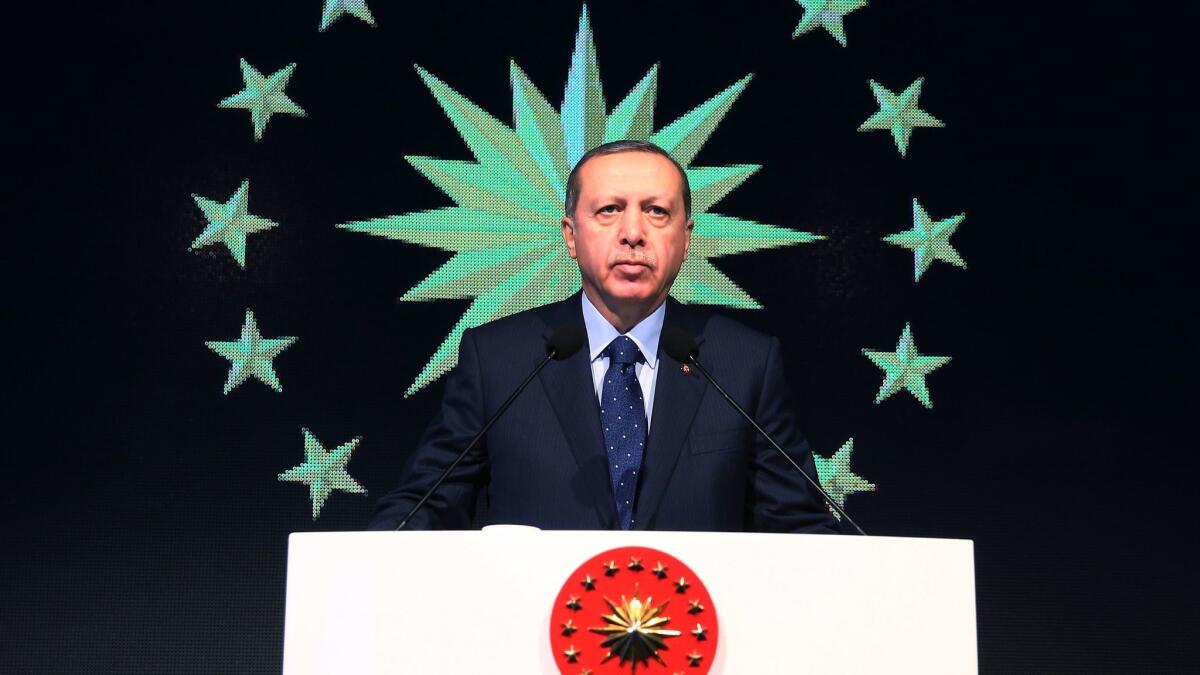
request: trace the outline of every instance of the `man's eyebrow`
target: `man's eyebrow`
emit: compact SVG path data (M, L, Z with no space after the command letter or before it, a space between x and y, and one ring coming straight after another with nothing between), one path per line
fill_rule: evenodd
M591 198L581 201L581 203L585 202L600 205L613 203L624 204L630 201L628 197L620 195L600 194L589 197ZM636 200L639 205L646 205L656 203L663 205L676 205L676 200L674 195L667 194L665 195L650 195Z
M587 201L597 204L620 203L624 203L628 200L624 197L616 195L603 194L594 196Z
M647 204L655 202L670 204L674 204L674 195L653 195L645 198L640 202L643 204Z

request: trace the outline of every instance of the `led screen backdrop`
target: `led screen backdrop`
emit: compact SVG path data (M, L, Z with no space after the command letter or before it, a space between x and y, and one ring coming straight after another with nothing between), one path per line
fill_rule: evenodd
M1138 80L1126 66L1088 48L1089 18L1062 6L1024 11L982 3L794 2L411 3L318 1L107 6L29 23L54 29L12 91L39 113L13 137L24 158L12 201L31 213L11 220L12 316L15 435L7 452L2 672L277 672L281 659L286 534L293 531L361 529L436 409L464 329L573 294L580 276L558 233L567 171L588 148L628 137L658 142L688 171L697 222L689 256L671 292L680 302L709 305L782 339L788 376L823 484L871 534L975 539L982 672L1115 672L1182 669L1197 622L1184 522L1196 460L1174 433L1196 396L1169 358L1196 322L1173 278L1185 250L1156 243L1136 195L1139 144L1120 131L1137 107Z

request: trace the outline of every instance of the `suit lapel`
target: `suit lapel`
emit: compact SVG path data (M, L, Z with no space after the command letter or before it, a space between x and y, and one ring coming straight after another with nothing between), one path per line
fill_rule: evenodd
M607 457L604 448L599 416L599 405L595 395L586 337L584 346L572 356L564 360L551 362L540 372L539 377L579 467L579 475L575 482L575 488L584 502L593 504L597 510L602 528L613 529L616 523L616 511L607 469ZM544 337L548 338L556 328L567 323L575 323L583 327L581 298L578 292L564 300L548 307L543 317L546 322Z
M680 362L667 355L660 346L657 378L655 386L653 413L638 491L634 529L645 529L651 524L674 470L707 383L700 374L694 371L685 373ZM697 313L668 297L664 326L677 326L695 337L698 346L703 340L703 320Z

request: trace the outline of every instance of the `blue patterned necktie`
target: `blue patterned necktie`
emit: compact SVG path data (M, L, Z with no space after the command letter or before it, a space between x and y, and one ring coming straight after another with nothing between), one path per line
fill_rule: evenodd
M609 366L605 375L600 404L600 411L611 482L621 529L632 529L634 501L638 475L641 465L646 435L646 419L642 390L636 374L636 364L645 360L632 338L622 335L614 339L603 353L609 360Z

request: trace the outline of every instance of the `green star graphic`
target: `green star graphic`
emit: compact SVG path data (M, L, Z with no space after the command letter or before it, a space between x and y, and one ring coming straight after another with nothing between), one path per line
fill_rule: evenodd
M248 211L248 201L249 181L245 179L227 202L221 203L193 194L193 199L208 222L204 230L192 243L189 250L193 250L222 242L230 252L239 266L245 269L246 240L248 235L277 227L278 223L262 217L252 215Z
M819 481L830 497L834 499L837 505L844 508L846 497L851 494L859 492L875 491L878 487L855 474L850 468L851 455L853 451L854 438L849 438L831 457L826 458L814 453L813 457L815 462ZM837 518L842 518L836 511L832 511Z
M297 65L293 63L267 77L242 58L240 63L245 89L219 102L217 107L246 109L250 112L256 141L261 139L271 115L276 114L288 114L305 117L307 113L285 94L284 90Z
M823 28L844 47L847 43L843 23L844 16L867 5L867 0L796 0L804 9L802 17L793 34L793 38L818 28Z
M883 237L883 241L910 249L914 252L914 282L918 282L923 274L935 259L966 269L966 263L948 241L965 218L965 213L940 220L934 222L915 197L913 203L913 228L908 230Z
M927 408L932 408L932 403L925 382L925 376L951 360L950 356L932 356L919 354L912 333L910 324L906 324L899 341L895 352L872 351L864 348L862 353L885 372L885 378L875 400L876 405L902 389L906 389Z
M252 311L247 309L239 340L229 342L219 341L205 342L206 346L231 362L232 366L224 386L223 394L227 394L249 378L254 377L278 392L282 392L282 388L274 370L272 360L285 349L297 341L296 337L263 338L258 328Z
M312 503L312 520L316 520L325 502L334 489L353 493L366 494L367 490L348 474L345 468L355 447L361 440L361 436L346 442L327 452L315 436L306 428L302 428L304 444L305 462L279 474L277 480L302 483L309 486L309 492Z
M342 15L348 13L360 19L373 27L375 26L375 22L365 0L325 0L319 31L325 31Z
M890 131L902 157L906 156L909 141L913 129L919 127L939 128L945 126L941 121L917 107L918 100L923 82L923 78L918 78L898 96L873 80L868 81L880 108L859 127L858 131L885 130Z
M453 200L457 206L340 224L341 229L452 251L452 258L403 295L405 301L472 298L471 304L406 391L407 397L454 367L460 338L466 329L509 314L565 298L581 286L577 264L567 255L560 231L566 179L570 169L586 151L602 143L620 139L647 139L661 146L686 169L692 189L695 226L689 254L671 291L680 302L759 308L759 303L711 263L709 258L815 241L824 238L810 233L707 212L715 204L761 167L748 164L719 167L691 167L691 162L748 83L749 75L656 132L653 120L658 66L654 66L609 113L603 93L587 7L583 7L560 111L556 111L515 62L510 63L514 126L507 126L418 65L417 71L477 160L468 161L409 156L405 159Z

